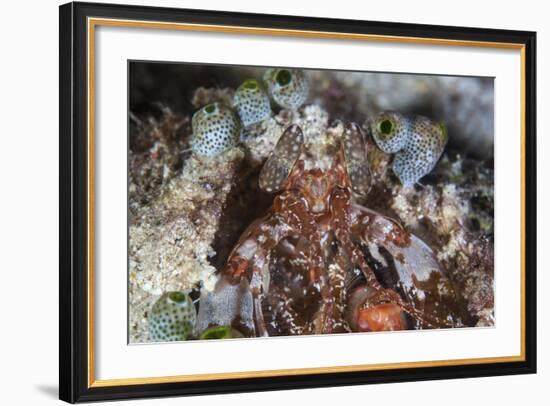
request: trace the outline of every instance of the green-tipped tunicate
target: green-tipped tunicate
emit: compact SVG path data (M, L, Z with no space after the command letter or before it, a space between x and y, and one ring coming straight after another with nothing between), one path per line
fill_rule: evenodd
M233 100L233 106L237 112L243 125L248 126L263 121L271 116L271 109L269 97L266 91L258 81L251 79L244 81L236 91Z
M373 138L378 147L386 153L395 153L392 169L403 185L408 186L413 185L433 169L443 152L448 140L447 128L443 122L435 122L425 117L419 116L408 118L393 112L386 112L379 115L376 119L371 121L370 127Z
M237 338L241 338L244 336L240 332L233 328L229 326L216 326L205 329L200 335L199 338L200 340L217 339L226 339Z
M270 95L277 104L283 108L294 110L298 109L301 105L305 103L309 93L309 85L304 72L298 69L287 69L273 68L267 70L264 75L264 80L267 86Z
M195 307L191 299L185 292L175 291L165 293L156 301L151 310L148 323L150 338L154 341L182 341L189 338L193 330L197 315Z
M376 119L371 122L371 132L374 140L379 148L386 153L396 153L404 148L411 137L411 130L410 121L400 114L395 112L383 112Z
M194 114L192 120L192 124L193 136L191 144L193 152L199 155L209 157L213 157L236 145L239 139L241 125L239 119L234 112L230 108L219 103L213 103L203 107Z

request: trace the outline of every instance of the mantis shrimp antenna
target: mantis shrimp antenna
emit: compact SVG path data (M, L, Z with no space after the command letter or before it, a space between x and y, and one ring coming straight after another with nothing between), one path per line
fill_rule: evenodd
M259 184L261 189L270 193L278 192L282 189L296 162L300 156L304 139L302 131L298 125L290 125L284 132L280 138L273 152L264 164L259 177Z

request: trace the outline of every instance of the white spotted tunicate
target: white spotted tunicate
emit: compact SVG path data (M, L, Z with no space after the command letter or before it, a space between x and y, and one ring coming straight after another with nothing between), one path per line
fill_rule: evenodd
M266 91L258 81L251 79L244 82L236 91L233 100L233 105L239 116L243 125L246 126L257 123L271 117L271 107L269 97Z
M413 185L432 170L442 154L448 140L447 127L441 122L435 122L425 117L419 116L412 118L407 118L397 113L385 112L369 124L374 141L381 150L387 153L395 153L392 169L401 182L405 186Z
M162 295L153 306L150 313L148 323L150 338L154 341L180 341L188 339L192 332L197 318L195 306L189 296L183 292L175 291L173 292L168 292Z
M219 103L214 103L206 106L197 111L193 116L192 123L193 136L191 144L193 152L199 155L209 157L213 157L230 148L236 145L239 139L241 125L239 119L230 108Z
M395 112L385 112L376 117L378 118L371 123L371 132L374 140L379 148L386 153L396 153L404 148L411 137L411 131L410 120Z
M271 68L266 71L264 75L264 80L266 83L270 94L274 101L280 106L287 109L294 110L298 109L307 99L309 92L309 85L304 72L298 69L287 69Z

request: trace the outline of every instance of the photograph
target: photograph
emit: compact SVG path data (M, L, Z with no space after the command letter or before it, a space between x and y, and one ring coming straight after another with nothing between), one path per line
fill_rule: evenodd
M259 8L270 4L243 5L239 10L139 4L103 4L75 2L59 6L59 82L59 115L47 115L59 125L59 237L58 332L59 398L69 403L162 397L237 394L264 401L250 392L287 391L298 404L316 388L335 394L329 404L347 399L328 387L344 387L348 397L383 402L400 394L383 383L426 385L435 400L448 397L453 379L479 400L507 399L500 376L536 374L541 311L537 286L537 197L537 53L537 23L518 23L519 6L507 22L484 23L475 13L459 19L460 8L426 20L395 7L390 21L384 5L379 13L341 6L317 15L279 4L275 13ZM42 196L43 182L22 183L12 175L35 196ZM530 393L541 382L530 378ZM410 391L403 391L402 402L410 402Z
M494 311L494 77L435 75L401 72L365 72L274 66L250 66L128 60L127 196L128 246L128 344L218 339L239 339L330 334L391 334L396 331L469 328L493 328L499 323Z

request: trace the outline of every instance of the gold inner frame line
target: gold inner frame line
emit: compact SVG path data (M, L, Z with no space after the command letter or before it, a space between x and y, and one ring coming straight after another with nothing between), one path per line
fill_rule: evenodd
M176 23L100 18L89 18L87 22L87 38L88 124L87 128L88 134L88 267L87 271L88 315L88 388L148 384L152 384L251 378L260 377L273 377L396 369L500 363L525 361L525 197L525 145L526 141L525 114L525 45L517 43L474 41L364 34L267 28L201 24ZM375 364L289 369L200 374L154 377L95 380L95 318L94 314L95 302L94 254L95 222L94 218L95 174L95 32L96 26L123 27L204 32L232 33L247 35L275 36L384 42L423 45L490 48L519 50L521 69L520 79L521 87L520 117L521 125L520 133L521 141L521 248L520 291L520 327L521 347L519 355L496 357Z

